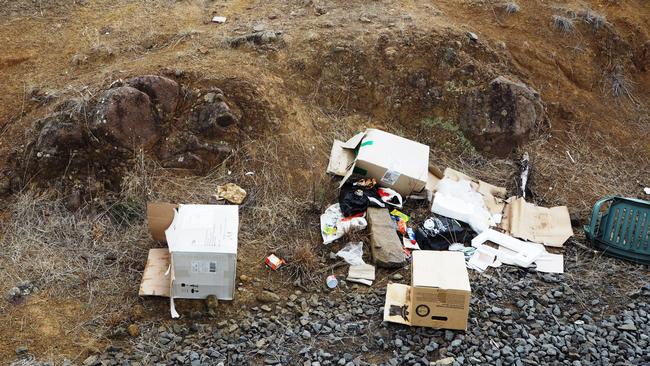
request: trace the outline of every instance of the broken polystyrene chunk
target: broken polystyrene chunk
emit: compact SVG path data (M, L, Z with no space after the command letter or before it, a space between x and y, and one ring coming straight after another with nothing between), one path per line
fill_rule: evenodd
M563 255L561 254L544 253L535 260L536 270L540 272L551 273L564 273L564 268Z
M439 183L435 194L431 211L437 214L468 223L475 232L480 233L486 230L491 226L495 226L492 216L486 207L482 195L472 188L469 181L463 180L456 181L449 178L444 178Z
M221 24L226 22L227 18L223 16L215 16L212 18L212 22L216 23Z
M523 267L528 267L541 255L546 253L544 246L540 244L522 241L491 229L489 229L476 236L471 242L472 246L477 247L477 252L493 254L504 263L517 265ZM488 241L503 247L508 250L497 249L484 244Z

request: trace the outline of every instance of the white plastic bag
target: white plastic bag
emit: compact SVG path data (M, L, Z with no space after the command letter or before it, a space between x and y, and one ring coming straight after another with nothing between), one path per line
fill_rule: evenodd
M463 180L455 181L449 178L445 178L440 181L435 194L431 211L437 214L468 223L475 232L480 233L495 225L492 216L484 203L483 196L472 188L469 181Z
M361 265L366 263L362 260L363 250L363 242L354 243L350 242L344 247L335 254L342 258L349 264L353 266L356 265Z
M340 238L346 233L352 230L356 231L365 229L367 226L367 220L363 217L355 217L345 218L341 212L339 204L337 203L327 208L325 212L321 216L320 222L321 224L321 232L324 244L329 244Z

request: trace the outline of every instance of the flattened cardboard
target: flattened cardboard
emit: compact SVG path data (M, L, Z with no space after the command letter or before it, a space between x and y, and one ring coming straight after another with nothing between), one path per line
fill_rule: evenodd
M170 287L171 277L169 272L170 260L170 254L167 248L155 248L149 250L148 256L139 290L139 296L155 296L170 297Z
M431 251L417 251L413 253L412 274L412 285L388 284L384 312L384 320L414 326L419 326L448 329L466 330L470 304L471 290L463 253L457 252Z
M327 172L345 177L341 180L341 186L353 173L376 179L380 185L393 189L405 197L414 192L422 192L426 185L428 174L429 147L411 140L382 131L374 129L369 129L356 135L345 143L336 140L333 144L328 165Z
M560 206L549 208L540 207L527 202L522 198L511 197L508 202L504 210L503 220L501 226L507 232L516 237L553 247L562 247L565 241L573 235L569 213L567 206Z
M362 264L358 265L350 265L349 270L346 280L354 282L362 283L370 286L375 279L375 266L368 264Z
M175 210L178 206L177 204L157 202L147 203L147 219L149 232L154 240L166 242L165 231L171 224L174 218Z
M332 146L329 163L326 171L328 174L332 174L340 176L344 176L350 169L350 168L354 162L354 153L352 149L347 149L344 147L345 143L339 140L335 140Z
M411 325L409 316L405 311L409 311L410 299L410 292L411 286L395 283L389 283L387 286L383 320L389 322L407 325ZM401 311L397 310L399 309L404 309Z

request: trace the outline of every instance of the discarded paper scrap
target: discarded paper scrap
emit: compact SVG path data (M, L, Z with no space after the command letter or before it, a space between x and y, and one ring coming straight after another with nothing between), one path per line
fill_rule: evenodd
M450 178L457 181L462 180L467 180L475 190L483 195L485 205L492 214L500 214L504 208L504 200L506 196L506 189L503 187L499 187L477 179L455 170L451 168L446 168L444 172L444 177Z
M245 190L235 184L231 183L226 183L228 184L217 186L217 192L216 196L217 200L224 199L231 203L239 205L243 202L247 194Z
M513 236L523 239L553 247L562 247L565 241L573 235L569 213L566 206L561 206L549 208L540 207L527 202L522 198L518 198L510 197L505 208L501 227Z
M361 264L359 265L353 265L349 267L349 270L347 280L353 282L361 283L370 286L375 279L375 267L369 264Z
M212 22L215 23L221 24L226 22L227 18L224 16L215 16L212 18Z

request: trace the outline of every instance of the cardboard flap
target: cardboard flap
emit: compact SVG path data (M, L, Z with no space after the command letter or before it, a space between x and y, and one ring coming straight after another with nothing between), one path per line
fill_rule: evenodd
M171 224L174 218L175 210L178 206L177 204L156 202L147 204L147 219L149 232L154 240L161 241L166 241L165 231Z
M353 148L345 148L346 144L339 140L335 140L333 144L328 165L326 172L332 174L339 176L344 176L349 170L355 159Z
M560 206L549 208L540 207L527 202L522 198L515 198L513 197L509 199L504 211L504 218L502 226L507 232L516 237L554 247L562 247L565 241L573 235L569 213L567 206Z
M170 292L171 275L168 270L170 267L170 254L167 248L157 248L149 250L148 256L139 290L139 296L155 296L170 297Z
M407 325L410 325L409 314L410 309L408 307L410 300L410 286L402 284L390 283L387 286L383 320L389 322Z
M467 269L466 268L464 254L460 252L436 251L414 251L412 258L412 287L428 287L453 290L458 290L471 291Z

